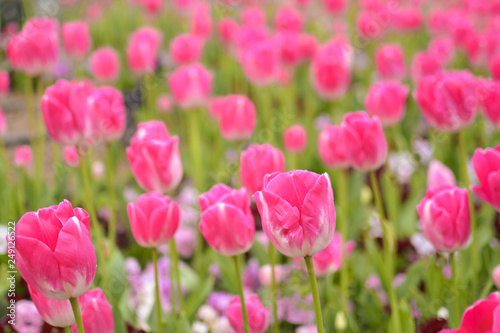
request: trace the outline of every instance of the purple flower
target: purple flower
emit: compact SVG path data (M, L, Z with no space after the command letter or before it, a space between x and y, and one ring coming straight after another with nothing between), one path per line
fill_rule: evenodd
M42 318L38 312L33 302L25 300L18 300L15 305L16 317L15 324L15 330L19 333L37 333L41 332L41 328L44 322Z

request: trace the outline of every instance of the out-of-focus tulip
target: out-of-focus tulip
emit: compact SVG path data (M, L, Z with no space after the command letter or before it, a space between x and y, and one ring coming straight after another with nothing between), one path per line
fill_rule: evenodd
M332 240L328 246L323 250L312 256L315 271L318 276L325 275L329 273L335 272L339 270L343 262L349 255L355 247L355 242L348 242L344 243L343 236L339 233L335 232Z
M500 265L499 265L495 267L492 272L492 279L494 283L497 288L500 288Z
M114 87L109 86L93 89L88 99L88 106L91 116L93 124L93 137L97 140L103 140L106 142L112 142L121 138L125 129L126 123L126 114L125 105L122 93Z
M26 300L22 299L15 302L15 325L14 331L20 333L37 333L42 331L42 327L44 323L43 319L40 314L39 314L35 305L33 302Z
M75 320L70 301L68 300L56 300L47 298L38 293L35 289L28 285L28 287L31 298L43 320L49 324L56 327L66 327L72 325L75 321Z
M418 7L414 6L410 6L408 7L402 7L397 9L394 14L392 14L391 28L399 32L416 30L418 28L422 25L423 19L422 15Z
M500 193L496 190L500 185L500 145L494 148L478 149L477 148L472 158L472 165L476 174L479 184L471 186L471 190L482 200L494 207L498 211L500 211Z
M498 81L500 81L500 54L499 54L495 56L489 61L489 67L492 78Z
M246 140L251 138L256 124L256 111L253 102L244 95L229 95L222 100L211 110L218 119L222 136L229 141L237 141Z
M339 125L329 125L324 128L319 135L318 144L318 151L323 163L332 168L346 169L350 166L347 151L348 147L343 127Z
M437 251L444 252L453 252L462 248L469 239L471 226L468 196L467 190L459 188L454 186L433 187L428 189L426 195L417 206L417 210L420 217L420 222L424 235L432 244Z
M162 94L158 97L157 102L157 108L162 112L167 112L171 111L172 107L172 102L170 96L165 94Z
M442 64L446 64L450 62L453 57L455 49L453 42L450 38L446 37L442 37L438 38L435 38L429 42L428 49L428 53L433 55L437 57L438 62Z
M188 64L199 61L201 57L203 48L203 41L198 37L194 35L190 34L183 34L177 36L171 41L169 49L170 55L171 58L176 65L183 65Z
M359 34L365 38L372 39L378 39L382 37L386 32L389 27L389 23L385 17L377 12L373 11L360 11L356 19L356 24Z
M0 107L0 137L4 135L7 129L7 122L5 116L5 115L2 109Z
M222 184L216 184L207 192L200 195L199 199L199 203L201 210L201 221L199 226L202 234L209 245L224 256L235 256L247 252L251 247L253 243L255 231L255 226L253 216L250 210L250 200L244 188L238 190L234 190Z
M495 292L491 294L485 299L476 301L473 305L468 307L463 314L463 315L459 329L446 329L441 331L440 333L481 333L498 332L500 329L500 292Z
M242 25L235 31L233 41L234 42L232 46L233 52L237 55L240 62L242 61L241 56L252 48L260 43L271 39L271 37L266 27L258 26L246 26Z
M344 13L347 9L349 2L348 0L322 0L323 8L330 14L334 15L338 15Z
M128 65L132 71L137 75L144 75L152 72L156 69L157 63L157 57L161 47L163 37L160 31L151 27L142 27L132 33L129 39L126 51Z
M65 146L63 149L62 155L64 160L67 165L71 167L75 167L79 166L80 161L77 149L75 146Z
M433 127L444 132L457 132L467 127L474 119L476 112L476 81L473 75L467 71L456 71L452 72L443 72L434 76L429 76L421 79L418 84L417 88L414 92L414 97L419 106L426 121Z
M355 169L366 172L376 170L384 164L387 156L387 144L381 124L380 119L376 116L370 117L366 112L361 111L357 112L352 112L345 115L341 126L344 128L344 133L347 144L347 154L349 162Z
M219 23L218 27L218 31L219 35L223 42L227 44L231 44L234 40L233 41L237 28L238 30L238 24L234 19L230 18L223 18Z
M248 316L248 321L249 333L262 333L266 331L269 325L270 319L270 313L269 309L263 306L259 298L256 294L252 294L245 297L245 304ZM237 333L244 333L244 328L241 304L240 296L234 296L230 301L228 309L226 312L226 317L228 318L232 328Z
M6 71L0 69L0 97L7 95L9 93L10 83L9 73Z
M77 299L80 307L83 324L86 333L114 333L114 322L112 308L103 292L100 288L87 291ZM72 324L72 328L73 332L76 333L77 329L76 324Z
M246 150L241 153L240 162L240 173L242 185L244 186L251 195L256 192L262 190L264 178L266 174L285 171L285 159L283 153L278 149L269 144L258 145L254 144L249 146Z
M207 105L212 89L212 82L213 78L212 73L200 64L196 63L195 64L184 66L177 69L168 77L168 83L173 97L175 101L181 108L186 109L204 106Z
M260 283L264 286L269 287L272 285L272 266L270 265L265 265L261 267L260 266L259 272L258 274ZM281 281L282 271L282 267L278 265L274 265L274 272L276 283L278 283Z
M213 26L210 10L209 4L202 2L196 3L191 11L190 22L190 30L192 34L204 40L205 40L210 36L212 29L212 24Z
M437 160L432 160L429 165L427 177L427 187L441 187L447 185L451 186L456 184L455 177L451 169Z
M262 8L257 6L251 6L251 7L244 8L241 14L241 20L243 24L243 25L250 26L266 26L266 15Z
M326 99L333 99L338 98L345 94L349 87L351 79L351 73L352 51L350 46L342 39L335 39L320 47L317 51L312 61L310 69L310 78L313 86L321 98Z
M279 31L283 31L300 32L302 29L303 21L302 14L297 10L291 7L282 7L277 10L275 17L275 28Z
M400 45L396 44L385 44L378 49L375 54L375 60L376 70L379 77L383 80L402 80L406 75L405 63L404 56L404 52Z
M404 117L406 106L406 100L410 89L397 81L382 81L371 85L365 98L365 106L367 110L371 115L379 117L384 126L391 126L400 122Z
M133 173L136 180L141 187L148 191L157 191L162 193L166 193L176 188L182 179L183 171L182 164L178 148L178 136L170 137L167 129L164 123L159 121L140 122L136 133L132 139L130 145L126 150L127 156Z
M281 65L280 60L280 48L271 40L266 40L257 43L244 52L240 56L240 61L246 76L254 85L260 86L264 86L275 82L277 78Z
M311 60L315 55L318 48L318 42L315 36L311 34L305 33L301 33L299 36L298 44L299 48L299 51L301 55L301 60L306 61Z
M41 209L36 212L28 212L20 219L15 228L16 238L16 265L23 278L39 293L47 298L63 300L72 297L77 297L84 293L90 286L94 279L96 271L96 257L89 230L89 215L81 208L73 208L69 201L65 200L58 205Z
M280 252L292 258L313 255L324 249L331 241L334 235L336 218L331 183L328 174L321 175L308 171L297 170L286 173L275 173L265 176L263 190L256 193L253 196L261 216L263 229L269 239Z
M299 153L303 151L306 147L307 143L307 130L301 125L297 124L289 127L284 130L283 135L283 145L285 149L290 152Z
M29 168L32 164L33 159L33 155L31 147L27 145L24 145L16 147L15 151L14 160L16 166L22 168Z
M278 33L273 37L273 41L276 43L279 49L280 57L281 62L283 66L287 66L292 67L298 65L303 59L303 51L300 44L300 34L296 32L288 31L283 31Z
M88 24L84 22L80 21L75 21L73 22L68 22L63 24L61 28L62 36L62 42L64 49L65 53L70 57L75 59L80 60L88 53L91 47L91 38Z
M479 102L482 108L484 114L490 123L497 128L500 128L500 81L481 81L478 87Z
M438 57L435 53L426 51L422 51L415 54L412 60L411 67L411 77L413 81L418 83L422 78L429 76L436 75L444 69L445 64L442 57Z
M180 210L178 204L174 202L167 196L163 196L157 192L152 192L141 195L134 203L127 204L127 211L130 222L132 233L135 239L140 246L148 248L157 247L168 242L174 235L178 227L180 219Z
M164 8L164 1L160 0L131 0L131 3L139 5L142 9L147 19L152 19L161 14L161 13Z
M90 71L95 78L100 81L105 82L111 82L115 81L118 77L120 72L120 62L118 54L113 48L109 47L103 47L93 52L90 61Z

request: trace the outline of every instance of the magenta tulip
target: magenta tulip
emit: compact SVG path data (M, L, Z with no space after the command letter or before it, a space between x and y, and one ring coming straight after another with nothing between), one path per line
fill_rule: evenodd
M0 137L4 135L6 133L7 127L7 123L5 115L2 109L0 107Z
M307 143L307 133L305 128L301 125L293 125L285 129L283 133L283 145L286 151L295 153L299 153L305 150Z
M218 120L222 136L227 140L232 141L240 141L249 139L252 137L256 123L256 110L252 101L243 95L228 95L218 103L214 104L211 110L213 115L216 115Z
M80 160L78 152L76 147L74 146L65 146L63 149L62 155L64 160L67 165L71 167L75 167L79 166L80 162Z
M111 82L115 81L118 77L120 72L120 62L118 53L114 49L110 47L102 47L93 52L90 61L90 71L95 78L99 81L106 82Z
M266 14L262 8L257 6L250 6L252 7L247 7L242 10L241 15L241 20L243 25L248 26L257 26L261 27L266 26Z
M132 33L129 39L126 51L127 61L132 72L137 75L144 75L152 72L156 69L157 63L157 57L160 50L163 38L162 33L157 29L150 27L142 27Z
M500 211L500 194L497 190L500 183L500 145L494 148L478 149L477 148L472 158L472 165L476 174L479 184L471 186L471 190L482 200L494 207L498 211Z
M275 82L277 78L281 66L280 59L280 51L276 43L270 40L263 40L255 44L247 50L243 50L239 58L246 76L254 85L261 86L265 86Z
M76 322L71 305L70 301L66 299L64 300L56 300L47 298L38 293L35 289L28 285L29 295L30 293L31 298L43 320L49 324L56 327L66 327L71 325Z
M378 49L375 54L375 60L376 70L378 75L380 79L385 80L401 80L405 78L406 74L405 61L404 56L404 52L400 45L396 44L385 44Z
M112 308L103 292L99 287L88 291L78 298L78 302L81 310L83 325L86 333L114 333L114 322ZM76 324L72 324L72 328L73 332L76 333L77 329Z
M347 9L349 4L349 0L322 0L323 7L327 12L328 13L334 15L339 15L344 13Z
M5 96L9 93L10 85L10 81L9 74L8 72L1 69L0 70L0 97Z
M482 108L484 114L490 123L496 128L500 128L500 81L488 81L482 80L479 85L479 89L480 96L479 101Z
M318 276L322 276L326 275L330 273L337 272L340 268L343 262L350 254L354 248L355 244L354 242L344 242L342 235L336 231L332 240L328 246L323 250L312 256L315 271Z
M176 69L168 78L168 83L173 97L175 101L181 108L186 109L198 107L202 107L207 105L211 94L213 77L212 73L201 64L195 63L196 64L189 65Z
M175 65L184 65L199 61L202 55L203 47L203 41L198 37L194 35L188 34L183 34L177 36L171 41L169 49L170 57Z
M348 145L346 141L345 128L339 125L328 125L321 132L318 139L318 148L319 154L324 164L332 168L347 169L350 165L347 153Z
M106 142L112 142L121 138L125 129L126 123L126 114L125 105L122 93L114 87L108 86L110 87L101 87L93 90L89 96L88 101L88 108L92 118L93 126L93 137L97 140L102 140Z
M27 168L31 167L33 159L33 153L31 147L27 145L24 145L16 147L14 157L14 161L16 166L18 167L27 169Z
M439 187L447 185L455 185L456 183L455 177L451 169L450 170L447 166L436 160L433 160L429 165L427 177L427 187Z
M248 319L249 333L264 333L268 328L270 320L270 310L264 306L262 304L257 294L252 294L245 297L245 304L248 315ZM237 333L241 333L245 332L244 328L241 301L239 296L235 296L229 301L229 306L226 312L226 316L229 320L232 329Z
M194 35L204 40L206 40L210 35L212 31L212 20L210 11L210 7L207 3L201 2L197 2L193 7L191 11L190 22L190 32Z
M397 81L383 81L372 84L369 89L365 98L365 105L368 112L373 116L378 116L384 126L393 126L400 122L404 116L406 108L406 100L410 89Z
M414 82L419 83L421 79L426 77L435 75L440 73L444 68L446 64L441 56L437 56L434 52L423 51L421 52L417 52L413 57L411 65L411 77Z
M492 78L498 81L500 80L500 54L497 55L492 57L489 62L489 68Z
M80 60L84 58L91 48L91 38L88 24L84 22L78 21L68 22L63 24L61 28L62 36L62 42L66 55L76 60Z
M302 15L299 11L292 7L286 7L286 6L278 9L275 16L275 28L279 31L283 31L298 32L302 31L303 21Z

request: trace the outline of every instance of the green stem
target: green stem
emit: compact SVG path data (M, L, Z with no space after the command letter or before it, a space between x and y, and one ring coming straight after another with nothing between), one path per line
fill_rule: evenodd
M117 221L116 214L116 199L115 186L113 158L112 153L111 144L105 144L106 152L106 162L107 184L109 196L109 212L110 210L109 225L108 236L110 241L111 247L114 248L116 241L116 225Z
M13 209L15 212L15 199L13 194L14 188L13 183L12 172L9 159L8 158L5 145L2 138L0 136L0 160L2 161L4 168L4 184L6 184L5 189L7 196L8 200L5 207L7 212L8 212L6 216L4 216L5 220L10 220L14 218L15 214L11 214ZM20 213L21 214L25 213L22 210Z
M269 241L268 249L271 268L271 280L272 298L272 302L274 321L274 332L279 333L280 331L278 316L277 298L278 294L278 287L275 274L275 248L273 244Z
M258 109L260 114L264 120L264 129L270 136L267 141L272 145L275 145L275 135L273 127L273 122L274 114L273 103L271 94L268 89L262 88L257 88L256 90L258 99L259 107Z
M79 305L78 300L76 297L73 297L69 299L71 304L75 319L78 333L83 333L85 332L81 314Z
M25 176L22 170L18 169L17 172L17 189L18 189L17 193L19 216L23 215L25 211L25 205L24 207L25 199L25 195L24 197L25 189L25 184L24 180Z
M38 112L37 118L38 122L38 132L37 143L35 156L35 180L37 205L41 205L39 201L42 195L42 189L45 166L45 142L46 140L45 127L43 119L41 112ZM43 83L42 79L38 76L36 83L36 103L40 104L41 99L43 91ZM36 106L33 111L36 112Z
M233 256L234 266L235 264L236 277L237 275L239 293L241 304L242 314L244 326L244 331L245 333L249 333L248 318L245 301L243 290L242 279L240 264L238 257L239 256Z
M33 78L25 75L25 84L26 106L28 114L28 124L30 135L30 143L33 149L35 168L34 166L35 172L34 197L34 208L38 208L39 202L41 182L40 176L41 162L40 157L40 153L38 149L38 145L39 137L38 139L37 120L35 108L35 96L33 86Z
M172 252L170 250L170 283L171 303L171 313L173 314L177 314L177 302L175 286L176 281L175 272L175 261L174 261ZM171 245L172 243L170 241L170 248L171 250Z
M162 329L161 310L160 289L159 281L158 266L158 255L157 250L156 248L152 248L152 253L154 266L155 276L155 297L156 301L157 319L157 329L158 333L162 333Z
M305 256L304 259L306 263L310 282L311 286L314 304L315 314L316 318L317 330L318 333L324 333L324 327L321 306L318 288L313 262L311 256Z
M451 269L452 269L452 275L453 297L453 310L454 318L453 322L455 323L454 327L458 327L460 322L459 301L458 285L457 262L455 255L457 253L450 253L450 257L449 257Z
M235 171L234 175L236 188L239 189L242 185L240 170L240 164L241 154L244 142L243 141L239 141L235 143L236 156Z
M202 144L200 135L200 131L198 119L199 115L198 116L199 110L187 110L186 113L188 118L189 126L189 145L191 152L191 171L195 186L199 192L203 192L204 186L204 175L203 171Z
M68 326L64 327L64 329L65 333L72 333L71 327L69 326Z
M179 256L176 247L176 243L175 238L172 238L169 245L170 245L170 250L171 260L173 260L174 275L177 289L178 299L179 308L179 312L182 316L184 313L184 300L183 300L180 275L179 264Z
M458 140L460 152L460 164L462 175L462 180L467 190L468 194L470 214L471 224L471 231L472 241L471 245L472 257L472 267L473 271L472 278L472 293L475 297L477 290L478 283L477 282L478 268L477 257L477 248L476 225L476 217L475 206L473 201L473 197L472 193L470 189L470 181L468 173L467 164L467 156L464 137L464 132L462 131L458 133Z

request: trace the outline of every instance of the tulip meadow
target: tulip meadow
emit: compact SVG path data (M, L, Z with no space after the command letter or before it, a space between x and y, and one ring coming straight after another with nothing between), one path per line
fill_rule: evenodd
M77 333L149 332L162 333L323 333L343 332L432 333L500 333L500 0L0 0L0 333L72 332Z

